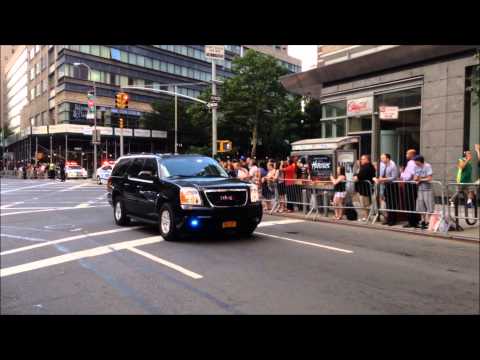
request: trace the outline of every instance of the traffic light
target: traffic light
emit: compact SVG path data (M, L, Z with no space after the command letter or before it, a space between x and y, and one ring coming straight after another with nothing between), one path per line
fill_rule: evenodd
M123 97L123 93L117 93L115 96L115 107L120 109L123 108L122 103Z
M228 140L218 140L217 143L217 151L220 152L228 152L232 150L232 142Z
M124 109L128 108L128 104L129 98L128 94L121 92L120 92L115 95L115 107L120 109Z
M124 120L125 119L121 118L119 120L119 126L120 128L124 128Z

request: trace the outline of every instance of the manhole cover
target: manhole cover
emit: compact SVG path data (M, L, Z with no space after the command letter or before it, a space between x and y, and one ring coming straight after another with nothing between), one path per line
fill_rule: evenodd
M52 230L68 230L74 228L76 228L76 225L72 224L55 224L51 225L48 225L44 226L44 228Z

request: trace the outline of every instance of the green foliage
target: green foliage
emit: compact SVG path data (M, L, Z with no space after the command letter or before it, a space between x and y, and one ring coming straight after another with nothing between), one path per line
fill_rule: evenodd
M7 138L12 135L13 135L13 133L10 128L9 128L7 124L4 124L2 129L1 127L0 130L0 138L5 137L3 138Z
M301 115L300 97L288 94L279 81L279 77L286 74L287 70L272 57L249 49L244 56L235 58L232 63L233 77L226 80L219 90L221 98L218 109L218 139L232 140L235 149L242 153L251 152L252 157L257 154L257 150L261 150L262 155L288 154L290 147L285 141L289 135L292 122L296 122ZM187 111L192 117L193 124L203 129L208 129L211 133L211 113L204 105L194 104ZM207 89L200 98L207 101L210 97L211 89Z

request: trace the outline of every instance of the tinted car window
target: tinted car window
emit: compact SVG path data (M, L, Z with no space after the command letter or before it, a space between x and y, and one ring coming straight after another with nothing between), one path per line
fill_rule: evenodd
M186 157L184 158L168 158L162 159L162 175L168 177L180 176L181 177L229 177L225 171L214 159L207 157Z
M130 177L134 177L138 176L138 173L142 170L144 161L146 159L142 158L136 158L132 163L127 170L127 175Z
M116 164L115 165L112 172L112 176L124 176L128 167L130 164L132 159L122 159Z
M146 161L145 162L143 167L143 171L149 171L151 172L153 176L157 176L157 167L156 160L152 158L148 158L144 160Z

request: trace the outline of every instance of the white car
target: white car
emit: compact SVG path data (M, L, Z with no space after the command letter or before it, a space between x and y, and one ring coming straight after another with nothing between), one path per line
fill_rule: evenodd
M102 167L98 168L96 172L97 182L99 185L107 183L108 179L111 175L111 173L113 168L113 164L104 164Z
M82 167L78 165L74 164L67 164L65 167L65 174L67 179L73 179L78 178L87 179L88 175L87 171Z

